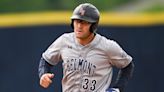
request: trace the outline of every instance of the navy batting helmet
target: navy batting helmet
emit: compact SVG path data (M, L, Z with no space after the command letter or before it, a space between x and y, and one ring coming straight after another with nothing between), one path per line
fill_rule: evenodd
M90 23L92 23L90 30L91 32L95 32L98 26L98 25L100 14L97 8L93 5L89 3L83 3L85 4L81 4L75 8L71 17L72 23L71 24L72 28L74 28L73 24L73 20L76 19L78 19L86 21Z

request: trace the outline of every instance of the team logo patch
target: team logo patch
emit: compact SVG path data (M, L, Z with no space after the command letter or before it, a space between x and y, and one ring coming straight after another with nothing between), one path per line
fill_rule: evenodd
M68 46L70 45L66 46L70 49L72 49L72 46Z
M80 8L80 12L79 10L81 16L83 16L85 14L85 10L82 8L84 7Z

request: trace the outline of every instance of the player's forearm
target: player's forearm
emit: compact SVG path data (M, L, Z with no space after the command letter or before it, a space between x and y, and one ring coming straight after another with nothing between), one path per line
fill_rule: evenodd
M132 77L134 68L134 64L132 61L129 65L119 71L116 81L116 82L114 86L114 88L119 88L120 92L123 92L124 89L127 84L129 79Z
M38 72L40 78L43 74L47 73L50 73L51 71L51 69L52 65L47 62L44 58L41 58L40 60Z

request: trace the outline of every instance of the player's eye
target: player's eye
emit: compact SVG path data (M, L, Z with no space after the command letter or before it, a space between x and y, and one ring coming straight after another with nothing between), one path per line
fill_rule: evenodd
M76 19L78 20L74 20L78 23L85 24L91 24L89 22L82 20Z

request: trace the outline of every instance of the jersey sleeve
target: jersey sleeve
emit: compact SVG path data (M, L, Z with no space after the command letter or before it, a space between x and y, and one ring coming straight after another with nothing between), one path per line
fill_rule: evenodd
M61 36L56 40L54 41L42 55L43 58L49 63L53 65L56 65L61 59L60 51L63 45L63 36Z
M118 44L117 42L116 44L116 42L112 40L108 40L107 43L108 46L107 47L108 51L107 49L108 52L107 52L109 56L110 60L110 62L112 65L117 67L118 68L124 68L125 67L132 61L132 57L125 52Z

